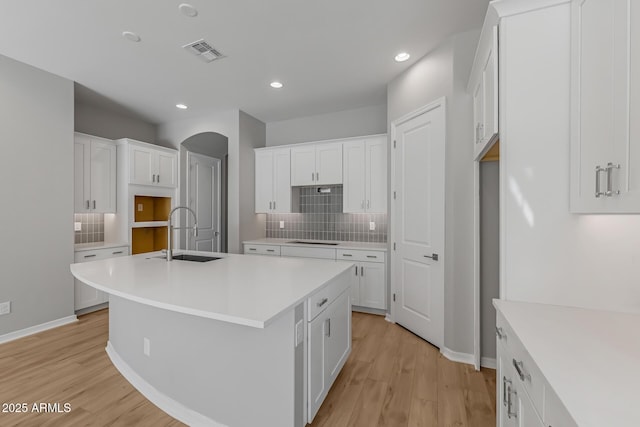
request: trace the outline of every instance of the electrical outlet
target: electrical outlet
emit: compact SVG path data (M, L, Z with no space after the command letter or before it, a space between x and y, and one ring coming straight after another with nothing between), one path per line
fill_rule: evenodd
M11 301L7 301L7 302L0 303L0 315L10 314L11 312Z
M279 221L279 228L282 229L283 229L285 225L283 224L286 222L282 221Z
M138 204L137 206L137 210L138 212L142 212L143 210L143 204Z
M369 230L371 231L375 231L376 227L376 226L375 222L371 221L370 223L369 221Z
M147 337L143 338L143 350L145 355L150 357L150 341Z
M302 343L304 338L304 325L303 318L296 323L295 328L295 347L296 347Z
M80 222L74 222L74 231L81 231L82 229L82 223Z

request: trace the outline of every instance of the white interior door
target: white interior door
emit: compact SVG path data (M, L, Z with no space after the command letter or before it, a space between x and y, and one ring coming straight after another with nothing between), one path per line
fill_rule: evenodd
M220 250L220 173L220 160L206 156L189 152L188 159L189 163L187 197L189 207L195 211L197 217L198 235L194 237L192 232L187 232L187 247L192 250L216 252ZM191 225L190 215L187 215L187 224Z
M434 106L395 125L394 173L392 185L397 194L393 208L393 241L397 250L392 252L392 277L395 289L394 320L439 348L444 345L444 281L443 268L444 256L445 168L445 127L444 100Z

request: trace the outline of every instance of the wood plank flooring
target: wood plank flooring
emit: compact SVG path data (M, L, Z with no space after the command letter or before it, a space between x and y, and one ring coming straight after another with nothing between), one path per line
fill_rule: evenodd
M476 371L470 366L451 362L440 355L437 349L399 326L388 323L381 316L353 313L353 351L311 427L366 426L439 426L486 427L495 425L495 370ZM125 380L113 366L104 350L108 336L108 309L79 317L79 322L0 345L0 404L28 403L28 413L0 413L0 426L179 426L183 425L150 403ZM70 403L71 411L67 413L32 412L32 404L41 403Z

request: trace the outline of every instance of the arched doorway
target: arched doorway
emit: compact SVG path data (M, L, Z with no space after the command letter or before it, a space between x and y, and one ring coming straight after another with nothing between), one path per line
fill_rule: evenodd
M197 211L200 232L198 237L193 237L185 232L181 233L180 238L181 247L192 249L208 250L211 246L214 251L227 252L228 192L228 137L215 132L204 132L192 136L184 140L180 146L180 203L184 206L188 206Z

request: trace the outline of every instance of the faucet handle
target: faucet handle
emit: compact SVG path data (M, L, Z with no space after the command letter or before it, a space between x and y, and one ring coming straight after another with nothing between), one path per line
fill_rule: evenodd
M198 229L197 224L194 224L193 229L193 233L194 237L197 237L198 235Z

